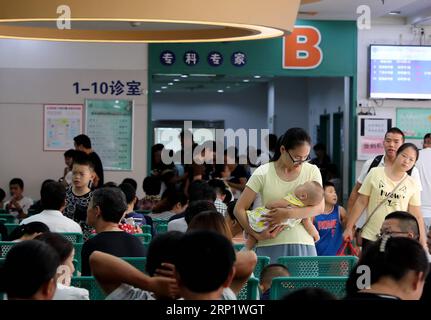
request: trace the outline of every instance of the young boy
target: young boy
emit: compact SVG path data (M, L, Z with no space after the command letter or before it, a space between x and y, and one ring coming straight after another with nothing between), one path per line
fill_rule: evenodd
M68 149L64 154L64 158L66 166L64 169L63 178L59 181L62 182L67 186L71 185L72 183L72 178L73 162L74 156L76 151L73 149Z
M272 283L272 279L276 277L285 277L290 276L290 274L286 266L285 266L281 264L269 264L262 269L260 276L259 286L261 290L262 294L261 295L261 300L269 300L270 295L270 291Z
M63 213L65 216L74 220L80 224L82 229L83 229L84 239L87 239L91 233L91 228L86 225L87 208L92 196L91 188L95 173L94 172L94 165L88 156L84 152L76 151L72 172L72 185L66 190L66 206Z
M329 182L325 182L324 185L325 209L324 213L314 217L314 224L319 233L320 239L316 244L316 248L318 256L335 256L343 241L342 235L346 218L346 213L345 209L337 204L338 199L334 183Z
M11 199L5 203L5 209L9 210L9 213L16 217L17 219L21 220L27 217L28 210L33 203L33 200L23 195L24 189L24 183L22 179L18 178L13 178L9 183Z
M323 189L318 182L310 181L298 186L293 193L288 194L285 198L269 202L265 208L259 207L253 210L247 210L248 219L252 229L257 232L261 232L267 228L261 216L273 209L278 208L284 208L290 206L301 207L317 205L323 200ZM313 237L314 241L319 241L319 235L310 218L306 219L289 219L282 223L289 228L289 229L302 222L308 233ZM248 248L255 241L252 239L248 239L247 244Z

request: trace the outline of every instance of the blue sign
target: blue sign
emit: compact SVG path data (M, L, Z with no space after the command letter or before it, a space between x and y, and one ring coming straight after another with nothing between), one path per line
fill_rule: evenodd
M193 66L197 64L198 64L199 60L199 56L197 52L195 51L186 51L184 55L184 62L186 65Z
M242 66L246 65L247 61L247 57L245 53L241 52L234 52L231 57L231 62L234 66L238 67L242 67Z
M163 65L168 66L175 64L176 58L175 54L171 51L163 51L160 55L160 61Z
M216 51L213 51L209 53L207 59L208 63L212 66L217 67L223 64L223 57L221 53Z

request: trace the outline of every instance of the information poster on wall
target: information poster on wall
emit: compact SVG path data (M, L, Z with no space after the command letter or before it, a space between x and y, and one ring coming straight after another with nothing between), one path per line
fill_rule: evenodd
M358 117L358 139L357 160L367 160L376 156L380 154L384 154L383 142L385 134L392 125L392 119L388 118L364 117Z
M73 138L83 132L82 131L83 105L44 105L44 151L62 151L74 148Z
M404 132L406 139L423 139L424 135L431 132L431 109L423 108L397 108L396 113L396 120L397 126Z
M132 171L133 121L133 101L127 100L86 100L86 133L91 138L93 149L97 152L101 159L105 170L120 171Z

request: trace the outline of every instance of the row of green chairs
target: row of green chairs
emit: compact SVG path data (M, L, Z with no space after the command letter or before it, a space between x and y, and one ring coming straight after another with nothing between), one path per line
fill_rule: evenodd
M337 276L339 277L277 277L273 279L270 292L270 300L280 300L285 296L297 290L304 288L320 288L334 295L338 299L343 299L346 294L346 284L348 277L343 277Z
M311 277L336 276L347 277L359 259L354 256L321 256L307 257L287 256L285 257L278 257L277 263L285 265L292 277Z
M3 222L8 223L15 223L15 219L16 219L13 215L6 213L0 213L0 219L4 219L5 221Z

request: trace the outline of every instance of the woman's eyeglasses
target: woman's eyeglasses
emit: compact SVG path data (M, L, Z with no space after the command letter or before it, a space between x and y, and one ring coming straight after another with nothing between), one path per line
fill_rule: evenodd
M310 155L307 156L306 159L302 160L303 159L299 160L295 160L291 155L287 149L286 151L293 163L294 164L301 164L307 162L309 162L311 159Z

